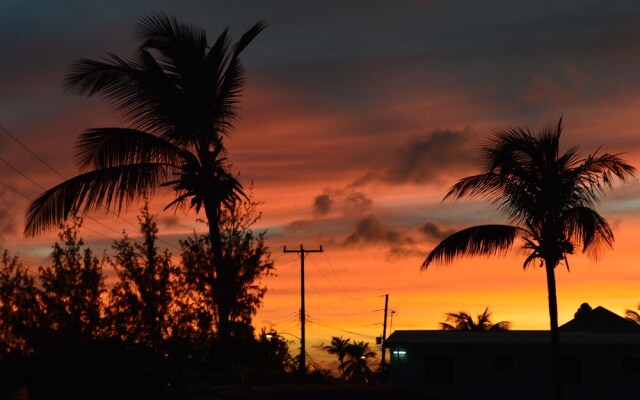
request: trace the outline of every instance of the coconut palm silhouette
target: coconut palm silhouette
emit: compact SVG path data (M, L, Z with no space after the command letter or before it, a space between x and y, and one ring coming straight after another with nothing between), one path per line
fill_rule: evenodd
M422 271L434 263L450 263L455 258L461 256L495 255L510 250L517 236L522 239L527 256L522 267L526 268L536 263L546 271L552 352L553 379L557 397L562 397L559 372L560 350L555 275L555 267L563 263L569 269L567 256L577 249L595 259L603 249L611 247L615 238L607 222L593 207L599 196L612 187L612 180L617 177L622 180L634 175L636 170L617 155L594 153L587 156L580 155L576 146L560 154L559 144L562 131L562 118L555 127L549 126L535 134L525 128L516 127L495 132L481 150L479 160L483 168L482 173L461 179L449 191L443 199L478 198L496 205L507 218L510 225L482 225L464 229L447 237L430 252L421 266Z
M510 322L506 321L501 321L494 324L491 320L491 315L487 306L481 315L479 313L475 321L469 313L462 311L455 313L447 313L445 322L441 322L439 325L442 330L483 331L504 331L510 329Z
M235 44L231 44L227 30L223 31L211 47L208 43L205 30L188 25L164 14L156 13L140 19L138 34L141 44L130 61L111 54L102 60L81 59L73 63L65 82L66 88L81 95L91 96L99 94L108 99L130 124L128 128L95 128L83 132L77 141L76 160L81 173L41 194L27 207L25 235L35 235L58 225L71 217L104 207L119 213L124 207L153 193L161 187L172 190L175 198L167 207L203 210L208 222L215 268L211 277L218 293L218 329L224 363L231 366L229 322L229 277L224 268L219 223L221 209L244 197L242 186L233 174L227 161L224 140L230 133L238 114L237 105L245 82L243 66L239 57L248 44L264 29L265 24L259 22L246 32Z
M350 340L349 338L345 339L341 337L332 337L330 345L323 346L323 350L337 357L342 374L342 379L345 379L345 374L344 359L347 355L348 348Z
M370 359L375 358L376 353L370 350L368 343L362 342L355 342L347 345L346 348L347 360L342 363L344 375L350 382L361 383L367 382L372 372L368 364Z

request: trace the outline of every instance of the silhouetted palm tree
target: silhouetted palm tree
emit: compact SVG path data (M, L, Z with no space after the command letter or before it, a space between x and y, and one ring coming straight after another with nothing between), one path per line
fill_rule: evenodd
M345 379L344 359L347 354L350 338L344 339L341 337L332 337L331 344L326 346L323 346L323 350L328 352L329 354L336 355L342 372L342 378Z
M368 364L369 360L375 358L376 353L370 350L367 343L360 341L362 342L357 342L347 345L346 351L348 359L342 364L345 376L350 382L361 383L366 382L371 372L371 370Z
M625 312L625 318L629 320L638 324L640 324L640 314L636 311L629 309L628 308ZM640 311L640 304L638 307L638 311Z
M461 311L457 313L447 313L445 322L441 322L440 326L442 330L482 331L504 331L510 329L510 321L501 321L494 324L491 320L491 314L486 307L482 314L478 314L476 322L474 321L472 316L468 313L464 311Z
M31 236L56 226L71 216L105 207L119 212L128 204L149 195L161 186L173 189L176 198L166 207L194 208L198 212L202 207L208 221L216 270L212 277L220 291L218 328L223 350L229 342L229 301L225 295L229 282L223 265L221 236L218 224L222 207L244 196L241 184L232 174L225 158L224 137L229 134L237 117L237 105L244 83L244 69L238 56L265 26L260 22L247 31L236 44L231 45L226 29L210 47L204 30L192 27L164 14L152 14L141 19L138 33L142 43L132 60L126 61L112 54L102 61L83 59L75 62L66 80L66 88L88 96L99 94L110 100L131 124L131 128L99 128L86 130L78 139L76 157L81 174L62 183L45 192L32 202L27 211L25 233Z
M607 189L611 189L614 176L622 180L635 174L635 168L625 162L617 155L593 153L583 158L575 146L560 155L559 142L562 130L561 118L556 127L547 127L536 136L527 129L513 128L495 132L481 152L480 159L483 170L480 174L463 178L449 190L444 199L458 199L464 197L476 197L496 204L512 225L482 225L464 229L446 238L432 250L420 268L425 269L432 263L448 263L458 256L496 255L511 248L517 235L521 237L528 255L524 263L524 269L537 261L546 269L553 360L554 380L559 389L559 345L556 288L554 270L562 261L568 269L567 255L574 253L576 247L595 259L603 248L612 246L614 236L606 220L592 208L599 196Z

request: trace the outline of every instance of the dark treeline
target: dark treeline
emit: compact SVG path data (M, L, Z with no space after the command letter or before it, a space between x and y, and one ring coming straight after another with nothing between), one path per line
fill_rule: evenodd
M12 398L17 390L28 390L30 398L149 398L201 393L223 380L224 368L221 364L218 332L217 295L209 236L195 234L180 241L180 261L158 245L156 222L145 205L139 217L141 238L135 241L126 235L113 244L111 255L99 254L83 244L79 234L80 221L63 227L53 248L50 265L40 266L35 275L7 250L1 255L0 275L0 398ZM254 201L244 201L224 211L221 216L224 255L234 299L231 309L231 326L237 379L241 382L272 383L294 380L289 373L293 365L286 341L254 330L252 319L266 291L259 280L273 272L273 264L262 233L256 234L250 228L259 217ZM115 271L109 278L109 286L105 282L106 269Z

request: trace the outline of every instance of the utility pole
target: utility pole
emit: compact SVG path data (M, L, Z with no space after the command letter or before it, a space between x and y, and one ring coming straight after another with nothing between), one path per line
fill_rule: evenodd
M388 305L389 295L385 294L384 320L383 325L382 344L381 351L382 355L381 362L381 367L383 371L385 370L386 366L386 356L385 358L386 353L385 349L386 333L387 323Z
M301 382L303 382L306 371L306 362L305 339L305 323L306 319L305 308L305 291L304 268L304 261L306 254L310 253L323 252L322 246L314 250L305 250L301 243L299 250L287 250L285 245L282 252L287 253L299 253L301 261L301 306L300 311L301 333L300 345L301 344L299 365Z

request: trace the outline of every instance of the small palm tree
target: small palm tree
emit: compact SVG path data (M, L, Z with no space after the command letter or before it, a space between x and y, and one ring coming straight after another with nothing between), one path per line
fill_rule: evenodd
M614 235L606 220L592 208L600 195L610 188L615 177L622 180L634 175L636 170L617 155L593 153L584 158L575 146L560 154L559 144L562 131L562 119L556 126L544 128L539 134L534 134L527 129L513 128L495 132L481 151L479 160L484 170L480 174L463 178L450 189L444 199L459 199L465 197L480 198L498 206L508 219L510 225L481 225L464 229L447 237L429 253L422 265L423 270L433 263L449 263L456 257L463 256L494 255L508 251L518 236L522 238L525 249L528 253L523 265L525 269L535 263L545 268L547 282L554 383L559 396L561 391L559 370L560 352L555 274L555 268L562 263L569 269L567 257L578 249L596 259L603 249L613 245Z
M638 324L640 324L640 314L636 311L629 309L628 308L625 312L625 318L629 320ZM640 305L638 305L638 311L640 311Z
M342 372L342 379L345 379L344 359L347 354L350 338L344 339L341 337L332 337L331 344L329 345L323 346L323 350L328 352L329 354L336 355L339 363L340 368Z
M82 173L44 192L30 204L26 214L25 234L34 235L57 226L68 218L104 207L119 212L127 205L150 195L160 188L170 188L176 197L167 206L203 210L208 222L215 270L211 275L218 294L218 331L223 351L223 363L231 366L229 314L231 302L229 286L234 284L223 263L222 239L219 225L222 208L244 197L242 186L231 172L225 154L224 138L229 135L237 118L237 106L245 81L240 55L247 46L266 26L262 23L255 24L232 46L226 29L212 45L208 44L205 30L192 27L164 14L153 14L142 18L139 28L141 43L134 58L128 61L111 54L104 60L79 60L74 63L66 80L66 87L82 95L100 94L111 101L114 106L132 125L127 128L95 128L83 132L77 143L76 161Z
M345 376L350 382L359 383L363 383L367 382L372 372L368 364L370 359L376 358L376 353L370 350L367 343L362 341L350 344L346 347L347 359L342 365Z
M457 313L447 313L445 322L441 322L440 326L442 330L482 331L505 331L510 329L510 321L501 321L494 324L491 320L491 314L486 307L482 314L478 314L476 322L474 321L472 316L468 313L464 311L461 311Z

